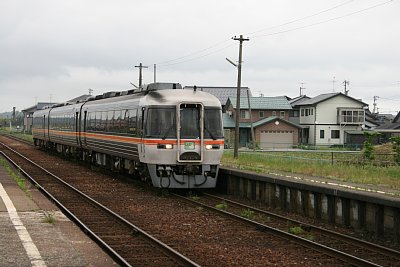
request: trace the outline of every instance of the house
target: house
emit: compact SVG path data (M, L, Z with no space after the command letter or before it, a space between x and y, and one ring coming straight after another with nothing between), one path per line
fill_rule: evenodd
M375 128L375 132L376 131L380 133L379 139L383 142L387 142L388 141L390 137L399 136L400 136L400 110L398 113L391 122L387 123L386 123Z
M237 95L237 87L221 87L201 86L196 86L196 90L198 90L206 92L211 94L218 98L221 103L223 110L225 110L225 104L226 104L229 97L236 97ZM251 90L247 87L241 87L240 96L243 97L247 97L247 92L251 98L252 95ZM194 86L185 86L184 89L194 90Z
M360 100L351 97L345 94L338 92L340 93L334 93L322 94L315 97L294 104L294 109L299 109L300 112L299 123L303 128L303 140L308 144L318 146L323 146L342 145L346 144L349 136L355 133L360 134L365 123L365 111L368 107L368 105Z
M289 113L289 121L293 123L298 124L300 123L300 109L299 107L301 103L305 101L310 99L311 98L305 95L301 95L292 99L288 97L287 98L292 107L292 109Z
M240 99L239 138L239 145L244 146L249 145L251 140L251 129L253 126L256 143L258 147L266 149L275 148L290 148L298 144L300 126L288 121L289 113L292 109L286 97L282 96L277 97L244 97ZM226 141L228 144L233 144L234 138L236 111L236 97L229 97L225 106L225 112L223 117Z
M24 116L23 127L23 132L27 133L31 133L32 129L33 117L33 113L37 110L43 109L45 107L53 105L57 103L43 102L39 102L35 105L30 107L23 110L22 111L22 112Z
M372 111L369 110L365 110L365 120L364 129L369 130L373 130L377 127L381 125L383 123L377 118L376 114L370 112Z

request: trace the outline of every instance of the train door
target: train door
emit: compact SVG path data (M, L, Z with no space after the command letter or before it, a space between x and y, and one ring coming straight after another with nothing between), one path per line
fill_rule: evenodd
M43 139L46 140L46 122L45 124L46 120L46 115L43 115L42 122L41 121L42 127L41 127L43 131L42 135L43 133Z
M204 145L203 141L204 137L203 131L204 123L204 106L200 103L192 104L194 103L182 103L178 105L177 112L177 126L178 124L177 139L178 150L177 161L180 162L202 162L203 158L203 149Z
M144 134L145 116L145 109L143 106L140 111L140 109L138 109L137 116L137 136L141 137L140 138L140 149L141 155L145 155L145 147L143 137L144 139Z
M50 141L49 128L50 127L49 124L49 116L44 115L43 120L44 139L47 141Z
M87 147L85 146L87 146L86 136L88 120L89 119L88 116L87 110L85 110L83 114L84 114L83 123L83 128L80 129L80 134L81 144L79 145Z
M75 115L75 126L73 130L74 130L75 134L76 145L79 146L79 137L80 125L79 116L79 112L76 112Z

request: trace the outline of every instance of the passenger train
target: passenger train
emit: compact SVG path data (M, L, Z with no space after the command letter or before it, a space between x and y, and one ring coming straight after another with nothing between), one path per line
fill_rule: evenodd
M58 104L35 112L33 116L33 138L36 146L52 149L64 154L74 156L86 161L117 171L126 171L152 183L153 187L168 188L214 188L216 184L220 161L224 147L221 104L215 96L198 90L183 89L179 83L153 83L136 90L105 93L74 104Z

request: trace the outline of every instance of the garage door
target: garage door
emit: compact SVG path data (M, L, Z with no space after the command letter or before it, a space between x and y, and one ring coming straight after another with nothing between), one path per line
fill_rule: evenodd
M292 148L293 146L293 131L261 131L260 136L260 147L263 148L267 149L276 148Z

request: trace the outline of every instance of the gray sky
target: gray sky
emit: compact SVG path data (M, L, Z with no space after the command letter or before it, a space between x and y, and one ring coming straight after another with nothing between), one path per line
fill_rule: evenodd
M350 95L369 104L372 111L373 96L378 96L379 113L393 113L400 110L400 0L374 0L306 0L302 1L222 0L185 1L181 0L108 0L0 0L0 112L11 111L15 105L18 111L43 101L61 102L87 93L90 87L96 95L107 91L131 89L130 81L138 85L138 69L133 67L141 62L150 67L143 70L144 83L153 82L153 64L157 64L157 81L179 82L183 85L224 86L236 86L237 70L224 59L238 60L238 42L230 39L241 34L251 39L243 44L242 85L250 87L254 95L274 96L283 95L294 97L299 95L299 88L304 82L305 94L313 96L323 93L343 91L343 80L349 80Z

